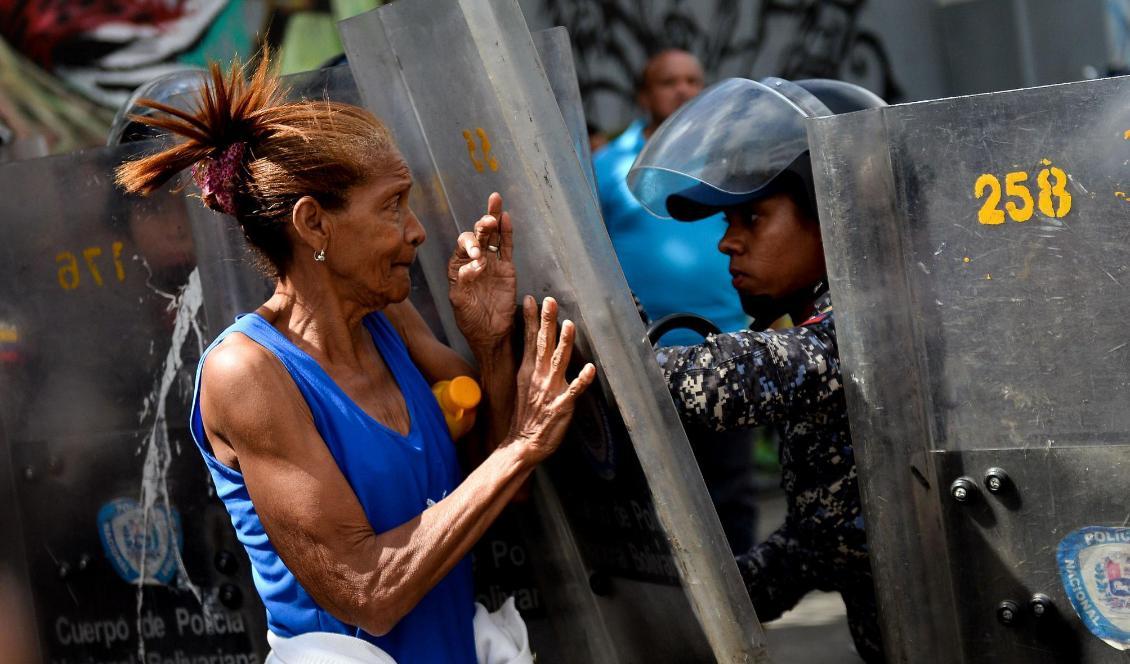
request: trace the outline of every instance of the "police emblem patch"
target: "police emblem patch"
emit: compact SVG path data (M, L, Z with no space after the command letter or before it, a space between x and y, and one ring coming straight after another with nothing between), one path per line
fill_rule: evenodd
M179 514L175 509L166 510L164 506L154 506L146 517L145 511L137 501L129 498L118 498L102 506L98 513L98 524L100 539L105 553L113 568L124 581L135 584L144 572L144 584L167 585L174 577L178 568L177 559L184 541Z
M1057 561L1066 594L1079 617L1090 631L1109 645L1120 650L1130 650L1130 528L1090 526L1072 532L1061 541L1057 550Z

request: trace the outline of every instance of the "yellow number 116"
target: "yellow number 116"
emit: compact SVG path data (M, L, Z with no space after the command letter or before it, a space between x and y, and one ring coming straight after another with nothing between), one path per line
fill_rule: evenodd
M982 174L974 184L974 195L978 200L986 198L978 213L978 221L985 225L997 225L1005 222L1005 211L1014 222L1025 222L1031 219L1036 209L1046 217L1059 219L1064 217L1071 211L1072 197L1065 187L1069 180L1067 174L1059 167L1051 166L1038 171L1036 182L1039 196L1034 200L1028 184L1029 173L1019 171L1005 174L1003 193L1011 199L1005 202L1003 211L999 207L1002 199L1002 185L998 177L992 174Z

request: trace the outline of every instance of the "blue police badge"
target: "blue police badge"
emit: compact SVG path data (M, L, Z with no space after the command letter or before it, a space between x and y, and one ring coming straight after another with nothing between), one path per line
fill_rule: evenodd
M1057 550L1057 562L1066 593L1077 614L1090 631L1109 645L1120 650L1130 650L1130 528L1090 526L1072 532L1061 541Z
M151 585L168 585L176 575L180 550L183 546L183 536L179 514L175 509L166 510L165 506L154 506L149 510L148 519L142 506L135 499L119 498L103 505L97 516L100 539L107 558L118 575L128 583L136 583L144 571L145 577L143 583Z

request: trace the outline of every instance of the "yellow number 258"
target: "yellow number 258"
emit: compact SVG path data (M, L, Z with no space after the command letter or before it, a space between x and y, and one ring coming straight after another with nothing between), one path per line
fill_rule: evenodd
M1027 183L1029 178L1028 173L1018 171L1005 174L1003 194L1010 198L1004 205L1004 210L999 209L1002 198L1002 183L994 174L982 174L974 184L974 195L976 199L986 199L978 212L978 221L985 225L997 225L1005 222L1005 210L1014 222L1025 222L1031 219L1036 208L1043 216L1059 219L1064 217L1070 212L1072 205L1072 196L1067 190L1068 176L1061 168L1050 166L1039 171L1036 177L1038 196L1034 199Z

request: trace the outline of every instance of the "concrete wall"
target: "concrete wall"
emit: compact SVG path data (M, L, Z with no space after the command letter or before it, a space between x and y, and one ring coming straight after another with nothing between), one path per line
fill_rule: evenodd
M1089 67L1097 72L1105 69L1108 59L1105 0L966 0L956 2L950 0L940 8L942 30L948 74L948 93L967 94L1085 79L1085 69Z
M1108 60L1113 70L1130 71L1130 0L1106 0L1106 6L1108 33Z

